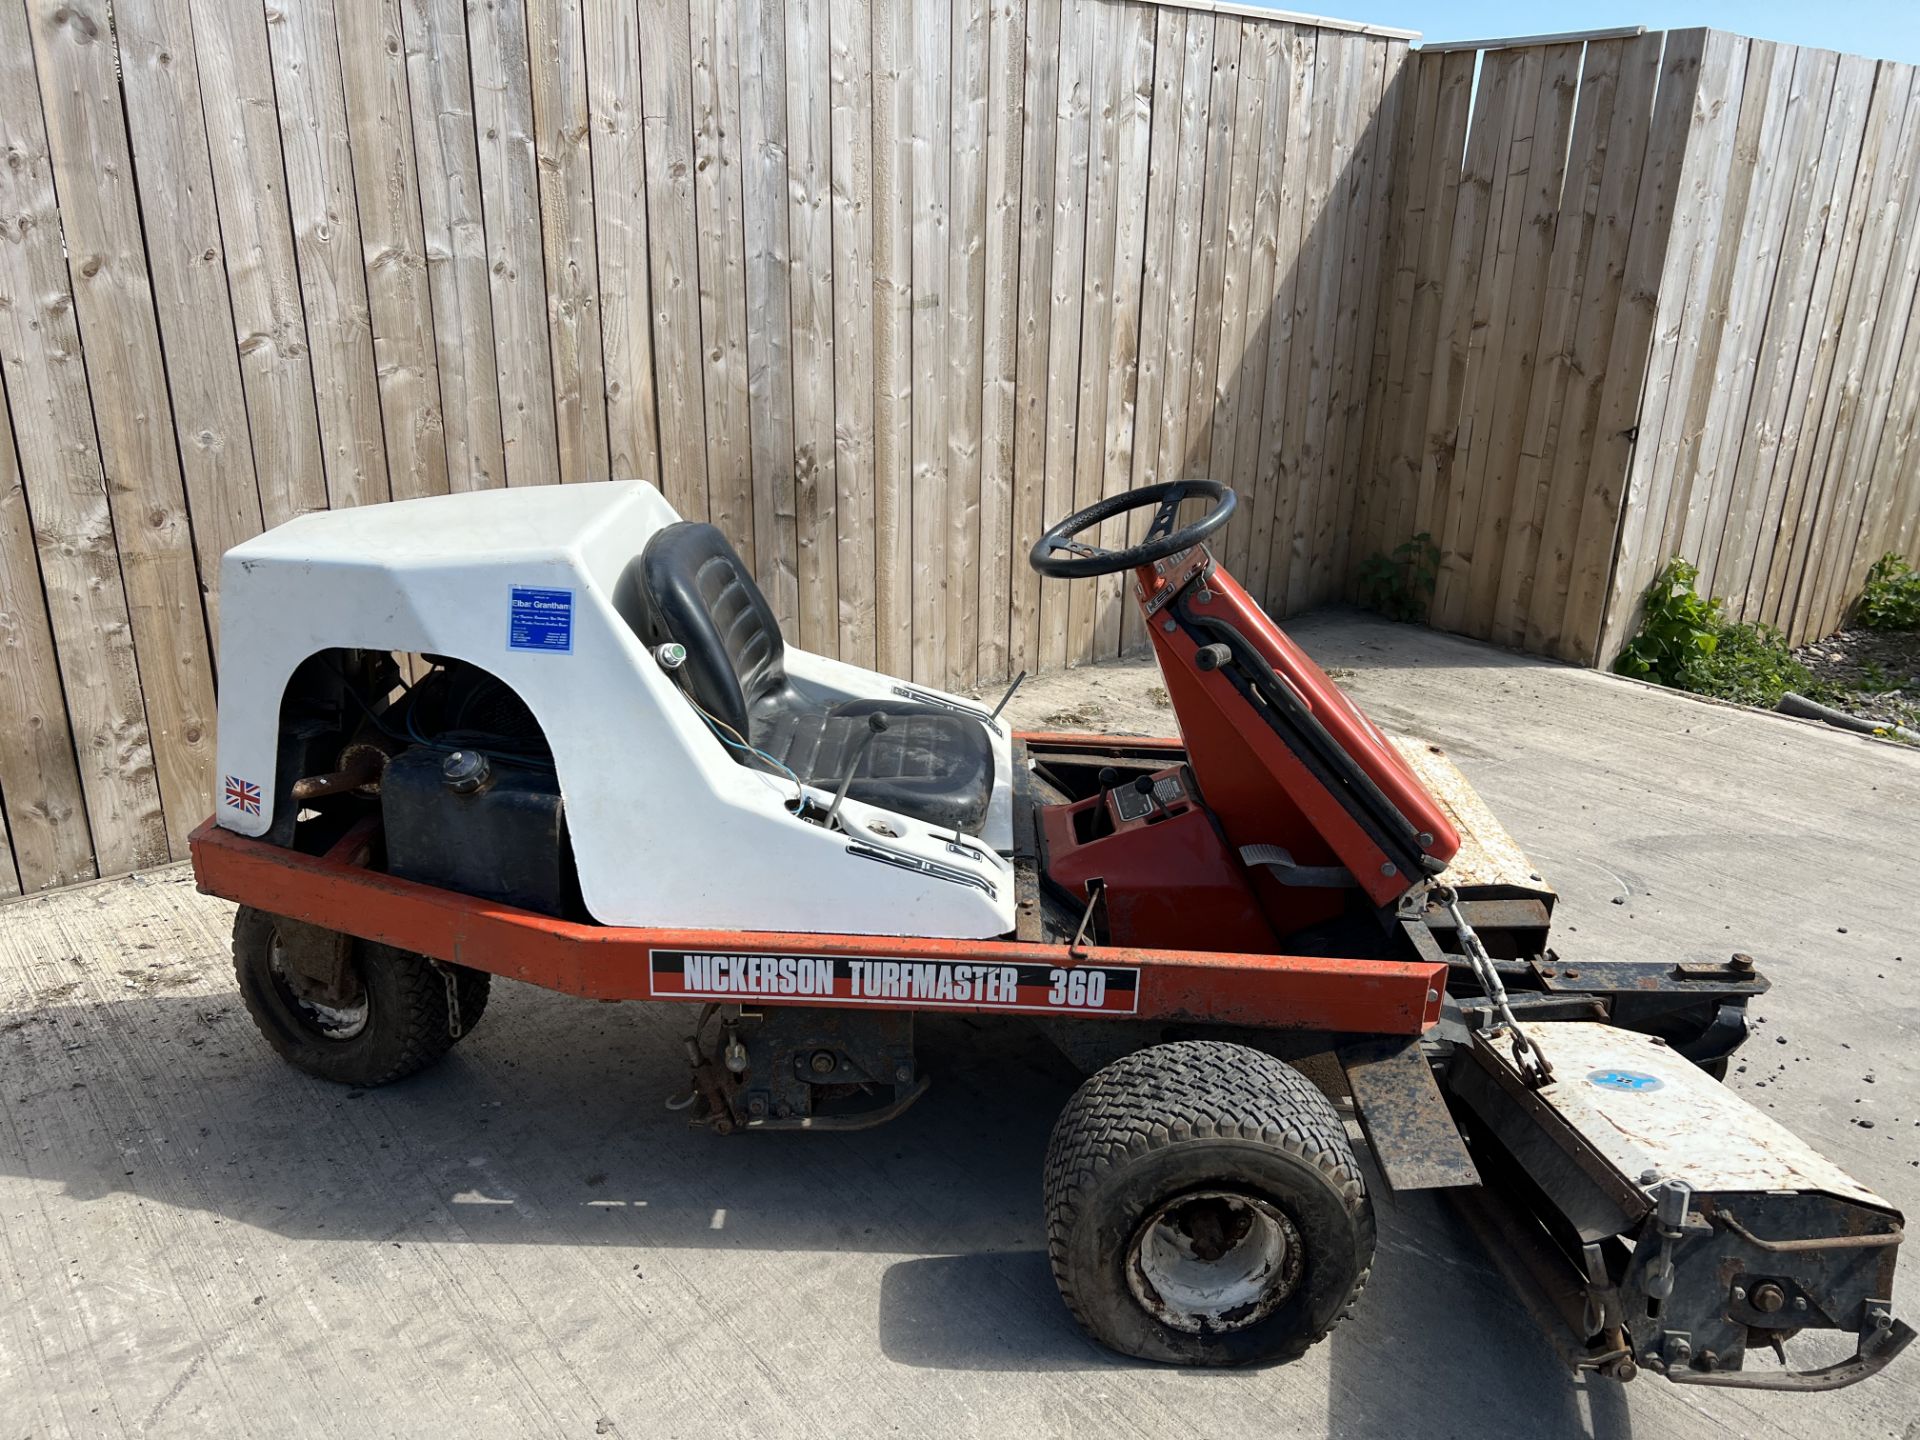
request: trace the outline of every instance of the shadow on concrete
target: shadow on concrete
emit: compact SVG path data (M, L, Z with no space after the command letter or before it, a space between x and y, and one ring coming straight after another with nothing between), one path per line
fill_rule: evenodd
M1085 1338L1059 1301L1045 1257L1038 1182L1048 1130L1080 1077L1026 1022L936 1016L921 1028L922 1057L935 1086L918 1107L885 1129L851 1134L756 1134L725 1138L694 1130L661 1103L686 1088L676 1040L691 1016L685 1007L595 1004L503 983L482 1026L436 1069L378 1092L345 1091L293 1072L268 1051L233 995L140 994L104 1003L59 1000L6 1020L0 1082L12 1129L0 1137L0 1173L55 1184L81 1202L121 1191L306 1243L404 1245L549 1243L606 1248L607 1263L642 1271L661 1250L718 1249L906 1254L883 1272L873 1320L884 1355L907 1367L976 1371L1109 1371L1133 1367ZM1325 1346L1337 1432L1407 1433L1425 1427L1498 1433L1500 1415L1527 1421L1516 1433L1582 1433L1575 1388L1450 1215L1428 1197L1386 1197L1376 1182L1382 1243L1372 1282L1356 1313ZM1382 1383L1382 1356L1423 1384Z

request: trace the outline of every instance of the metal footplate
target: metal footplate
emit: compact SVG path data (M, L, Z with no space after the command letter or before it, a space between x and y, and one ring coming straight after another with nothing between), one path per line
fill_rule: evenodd
M1568 1022L1534 1027L1532 1033L1555 1069L1551 1084L1529 1088L1506 1040L1477 1036L1453 1055L1444 1078L1489 1189L1455 1194L1510 1208L1520 1194L1544 1200L1529 1223L1479 1226L1496 1259L1554 1303L1539 1310L1565 1323L1562 1348L1575 1365L1624 1378L1645 1367L1679 1383L1789 1390L1832 1390L1875 1374L1914 1339L1914 1329L1892 1317L1890 1300L1903 1216L1801 1140L1655 1038L1597 1023ZM1852 1333L1856 1352L1837 1363L1803 1370L1788 1364L1785 1345L1802 1330ZM1777 1361L1746 1368L1749 1349L1771 1349Z

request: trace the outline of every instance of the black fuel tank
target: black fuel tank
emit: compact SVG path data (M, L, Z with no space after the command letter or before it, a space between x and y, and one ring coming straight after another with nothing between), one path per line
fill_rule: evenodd
M492 760L477 750L452 751L416 745L393 757L381 779L381 801L389 871L398 877L550 915L573 918L581 912L560 790L553 771Z

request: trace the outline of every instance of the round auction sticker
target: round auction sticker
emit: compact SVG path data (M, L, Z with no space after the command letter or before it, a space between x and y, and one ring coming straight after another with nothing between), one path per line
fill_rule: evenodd
M1601 1069L1590 1072L1587 1078L1591 1084L1606 1089L1636 1093L1650 1092L1662 1088L1664 1083L1659 1077L1641 1072L1618 1069Z

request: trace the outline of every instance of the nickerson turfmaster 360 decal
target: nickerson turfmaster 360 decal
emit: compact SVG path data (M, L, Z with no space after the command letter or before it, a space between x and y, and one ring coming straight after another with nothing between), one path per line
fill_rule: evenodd
M910 1005L1015 1011L1132 1014L1137 1010L1137 967L1006 965L965 962L751 953L714 954L655 949L650 952L650 989L655 998L770 999L818 999L822 1004Z

